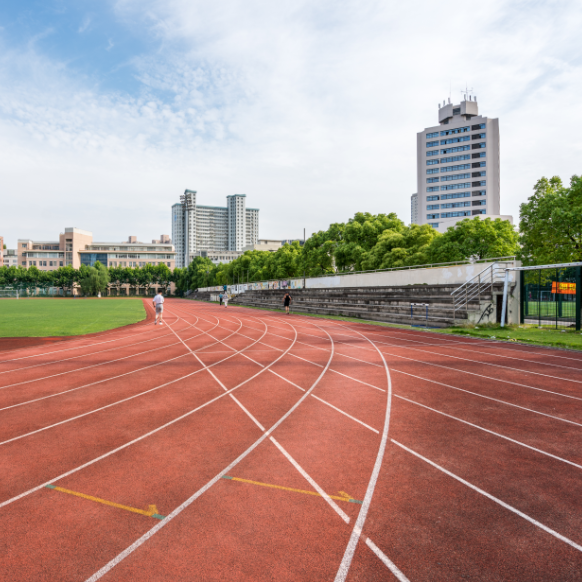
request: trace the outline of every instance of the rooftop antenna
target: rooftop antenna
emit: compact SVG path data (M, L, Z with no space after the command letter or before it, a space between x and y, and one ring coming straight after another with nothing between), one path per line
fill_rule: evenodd
M465 101L467 101L468 98L470 93L473 91L473 87L469 89L467 83L466 86L465 90L461 90L461 93L464 94Z

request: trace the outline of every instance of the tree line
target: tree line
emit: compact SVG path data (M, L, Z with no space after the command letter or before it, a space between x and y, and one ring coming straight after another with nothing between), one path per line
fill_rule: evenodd
M534 187L534 193L520 208L520 224L518 233L508 221L475 218L462 220L442 234L428 225L407 225L393 213L383 214L358 213L345 223L333 223L327 230L314 233L302 246L298 241L284 245L275 252L263 251L248 251L230 263L216 265L208 258L196 257L187 268L171 270L165 265L138 267L82 267L78 270L71 267L62 267L54 271L41 271L34 267L0 267L0 286L33 287L57 287L67 291L77 285L88 295L108 288L119 289L125 284L134 289L149 289L153 284L168 289L173 281L179 294L191 289L225 284L316 276L329 274L462 261L472 257L483 259L514 255L526 265L582 261L582 178L574 175L566 187L558 177L540 179Z
M167 291L173 281L174 274L166 264L155 265L147 264L142 267L106 267L97 261L94 266L83 265L78 269L68 266L49 271L43 271L34 266L27 268L20 266L6 266L0 267L0 287L9 287L21 289L44 288L51 287L61 289L64 294L72 292L73 288L78 287L84 295L96 295L111 289L119 291L125 284L136 291L140 289L147 293L150 287L154 286L163 288Z

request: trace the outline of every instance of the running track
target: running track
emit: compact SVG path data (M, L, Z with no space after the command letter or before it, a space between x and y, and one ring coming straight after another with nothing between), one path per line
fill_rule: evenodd
M327 320L174 299L166 301L165 327L146 322L65 342L4 351L0 371L0 581L157 581L228 580L351 581L582 580L582 354Z

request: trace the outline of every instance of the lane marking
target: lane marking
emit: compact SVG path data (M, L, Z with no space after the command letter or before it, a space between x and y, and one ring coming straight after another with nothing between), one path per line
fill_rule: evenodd
M387 398L385 418L382 434L377 454L372 473L369 480L365 496L340 565L335 578L335 582L345 582L366 520L382 464L387 444L390 420L392 396L392 388L390 371L383 354L372 341L363 334L356 332L368 341L374 346L383 362L387 378Z
M345 416L358 423L377 434L379 434L378 430L373 428L362 421L350 415L342 410L338 408L326 401L312 394L311 396L319 401L323 403Z
M527 521L577 550L582 552L582 546L573 541L517 509L476 486L463 479L413 450L398 442L392 439L391 442L435 468L473 490L479 493L499 505L521 517Z
M49 489L71 495L120 509L154 518L161 520L165 518L165 516L159 514L156 505L149 505L147 510L142 510L132 507L120 504L71 490L50 484L44 486Z
M327 370L324 369L306 393L273 425L270 429L266 431L248 448L231 463L168 515L165 519L161 521L157 524L109 562L93 575L86 580L86 582L95 582L101 578L127 557L130 555L176 517L225 475L229 473L232 469L258 446L292 414L315 388ZM331 362L334 352L333 341L332 343L328 367ZM218 398L224 397L227 393L223 393ZM337 509L342 513L344 512L338 507ZM333 500L329 501L337 506ZM265 371L261 370L257 375ZM293 344L288 348L291 349Z
M582 424L545 413L541 412L521 406L505 401L484 395L443 383L418 376L392 368L393 371L399 373L422 380L456 390L482 398L486 399L536 414L573 425L582 427Z
M315 496L322 497L319 492L297 489L273 484L269 484L241 478L224 475L222 478L233 481L237 481L254 485L277 489ZM339 492L341 496L328 495L329 498L341 501L360 504L363 502L353 498L348 494L344 492Z
M526 444L522 442L472 423L457 417L448 414L415 401L409 399L397 394L394 394L395 397L431 411L488 433L536 452L573 466L579 469L582 469L582 465L577 464L571 461Z
M409 580L402 572L372 541L369 537L366 540L366 544L372 551L386 566L395 576L400 582L410 582Z

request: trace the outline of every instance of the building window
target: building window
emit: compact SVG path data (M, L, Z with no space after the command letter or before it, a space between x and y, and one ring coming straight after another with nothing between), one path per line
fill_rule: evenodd
M481 158L486 157L486 152L478 152L480 153L475 153L470 156L474 159L477 158Z
M470 192L462 192L458 193L454 193L446 194L441 195L441 200L450 199L455 199L468 197L472 196Z
M427 192L434 192L439 191L439 186L432 186L427 188Z
M441 209L448 208L458 208L471 206L471 202L469 201L464 201L466 202L461 202L451 203L441 204Z
M465 146L449 147L451 148L442 149L440 150L440 154L447 154L452 153L469 150L471 149L471 145L463 145ZM474 149L476 144L473 144Z
M486 181L480 181L476 182L472 182L472 185L473 187L486 186Z
M463 137L449 138L444 140L440 140L440 145L443 145L457 143L471 140L470 136L461 136Z
M480 123L482 124L476 124L471 126L471 130L476 130L485 129L486 125L485 123Z
M484 167L486 166L486 162L484 161L480 162L475 162L471 164L473 168Z
M453 190L458 189L469 188L471 187L471 183L458 183L460 184L455 184L451 185L443 186L440 187L441 191L448 190Z
M471 136L471 139L475 140L478 139L485 139L486 137L486 133L478 133L480 134L475 134Z
M427 183L432 183L439 182L439 178L437 177L435 178L429 178L427 179Z
M463 154L465 155L454 156L443 158L440 159L441 164L460 161L472 159L470 154Z
M428 165L432 165L439 164L439 160L438 159L436 160L427 160L426 164Z
M469 131L469 127L467 126L465 127L464 127L453 129L442 131L440 133L441 136L446 136L456 134L465 133Z
M486 176L486 171L481 171L477 172L472 172L472 177L482 177Z
M437 219L439 218L439 214L438 213L436 214L427 214L426 216L428 221L429 220L433 219Z
M438 222L436 223L428 223L428 225L434 228L438 228L439 227L439 223Z
M427 169L426 173L429 174L435 174L439 173L439 169L437 168L430 168L432 169Z
M486 205L486 200L484 199L480 200L478 200L472 201L472 206L482 206Z
M443 213L441 214L441 218L449 218L458 217L471 216L471 211L455 211L453 212L449 212Z
M439 196L437 195L430 195L432 196L427 196L426 200L428 201L432 201L439 200Z
M427 157L439 155L439 151L437 150L431 150L426 152Z
M426 145L427 148L435 147L439 145L439 141L438 140L436 141L427 142Z
M460 174L456 174L449 176L442 176L439 181L453 181L461 179L466 179L471 177L471 173L464 173Z
M461 109L459 108L454 108L453 111L453 115L460 115Z
M474 149L478 149L485 148L486 146L486 145L483 141L482 143L474 144L472 144L471 148Z
M428 210L438 210L439 208L439 204L430 204L425 208Z
M426 138L429 139L440 136L438 131L436 132L430 133L426 135Z
M484 209L482 210L473 210L472 213L474 215L481 215L486 214L486 210Z
M440 172L442 173L463 170L472 168L470 164L461 164L459 165L450 166L443 168L441 168Z
M472 196L485 196L486 194L486 190L480 190L478 191L474 191L472 192Z

